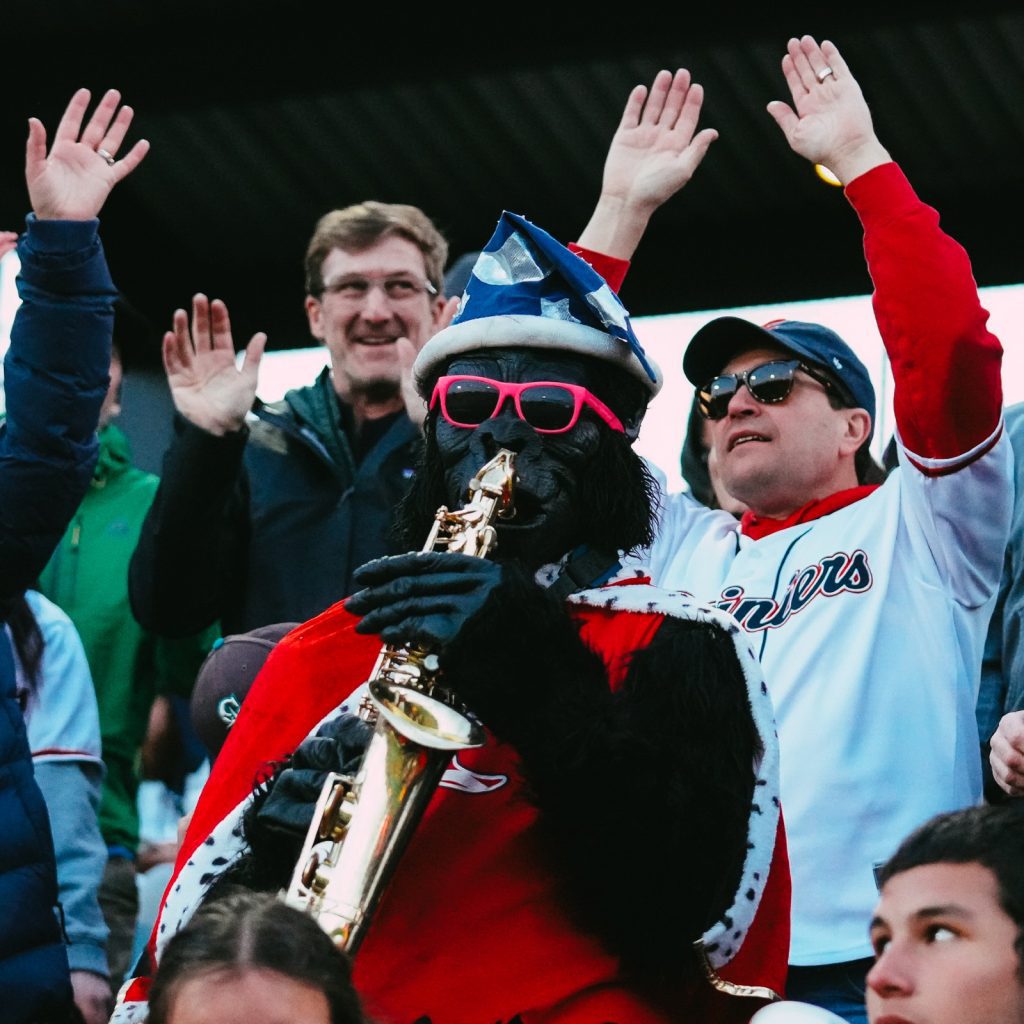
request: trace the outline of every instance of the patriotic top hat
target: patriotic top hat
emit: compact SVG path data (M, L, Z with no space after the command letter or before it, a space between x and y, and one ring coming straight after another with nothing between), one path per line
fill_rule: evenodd
M490 348L530 348L578 353L612 363L644 384L652 399L661 388L663 375L646 355L631 326L628 311L606 282L587 262L521 216L504 211L493 235L477 260L453 322L423 345L412 370L419 393L427 399L434 379L454 355Z

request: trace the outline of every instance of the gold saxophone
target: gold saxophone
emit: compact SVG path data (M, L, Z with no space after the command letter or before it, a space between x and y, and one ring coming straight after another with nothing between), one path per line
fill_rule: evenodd
M355 954L386 884L424 812L454 752L480 746L485 733L452 692L441 685L437 655L418 644L383 646L367 684L369 696L363 700L356 714L376 727L355 776L331 773L325 781L289 887L281 894L285 902L312 915L340 949ZM453 512L441 506L422 550L456 552L485 558L497 544L494 520L513 516L514 454L504 448L469 481L466 507Z

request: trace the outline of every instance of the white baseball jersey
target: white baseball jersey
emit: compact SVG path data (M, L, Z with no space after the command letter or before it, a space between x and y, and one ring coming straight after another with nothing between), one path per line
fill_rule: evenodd
M924 459L901 450L902 465L881 487L837 511L756 540L740 534L740 525L728 514L703 508L685 494L670 496L649 562L655 585L687 592L733 614L755 644L775 707L781 746L781 794L789 841L793 882L793 936L790 963L803 965L839 962L871 955L866 930L878 894L872 873L910 830L935 813L975 803L980 795L980 760L974 712L984 637L1000 575L1012 497L1008 482L1010 450L1000 424L993 436L955 460Z

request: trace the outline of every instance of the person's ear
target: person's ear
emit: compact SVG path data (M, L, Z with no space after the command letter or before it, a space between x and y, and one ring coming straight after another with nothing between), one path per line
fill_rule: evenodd
M323 340L324 334L322 320L322 304L321 300L312 295L307 294L305 301L305 309L311 335L318 340Z
M439 296L431 300L431 308L430 312L433 332L436 333L446 328L451 322L458 310L461 297L446 298Z
M843 415L844 430L840 441L842 452L853 455L858 451L871 434L871 418L867 411L861 408L852 409L842 409Z

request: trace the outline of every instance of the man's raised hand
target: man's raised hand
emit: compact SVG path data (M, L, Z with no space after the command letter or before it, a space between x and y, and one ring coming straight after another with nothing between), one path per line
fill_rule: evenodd
M788 40L786 55L782 58L782 70L792 98L792 105L777 100L769 103L767 109L778 124L794 152L815 164L822 164L834 173L844 185L876 166L892 160L875 135L870 111L859 86L835 45L826 40L819 45L812 36L805 36Z
M121 159L116 159L134 115L132 107L120 106L120 94L116 89L106 92L83 129L82 123L90 101L90 91L84 88L78 90L71 99L55 132L49 154L45 127L37 118L30 118L26 155L26 181L33 211L39 219L88 220L97 217L112 188L137 167L149 150L149 142L139 140Z
M255 398L259 365L268 336L261 332L255 334L247 346L241 368L237 368L228 311L224 303L217 298L211 302L205 295L197 294L193 299L193 312L191 332L186 311L182 308L175 311L172 330L166 333L163 340L163 358L172 397L177 410L194 425L218 436L241 429Z
M680 68L674 75L665 70L658 73L649 90L643 85L635 86L627 101L621 121L610 146L604 169L602 195L614 197L652 212L665 202L689 181L718 133L712 129L696 130L703 101L703 86L692 82L689 71Z
M680 68L673 74L666 70L659 71L650 88L638 84L631 92L609 149L604 169L601 194L593 216L578 241L582 247L624 259L631 259L652 214L688 182L718 135L714 129L696 130L703 101L703 87L692 82L689 71Z

